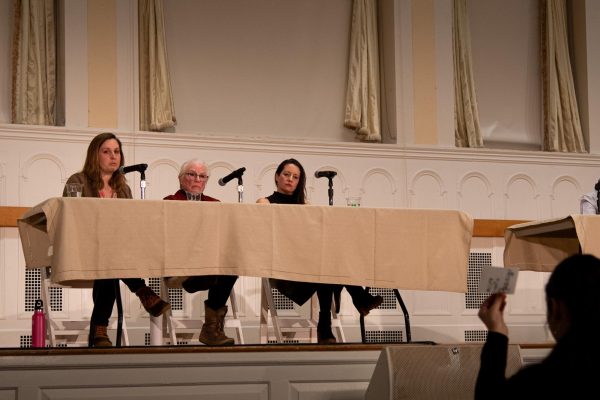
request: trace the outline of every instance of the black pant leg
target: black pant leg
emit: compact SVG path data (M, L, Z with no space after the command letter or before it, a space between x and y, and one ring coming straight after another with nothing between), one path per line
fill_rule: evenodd
M319 302L319 308L320 312L326 313L330 313L333 299L334 285L326 284L318 284L317 289L317 294Z
M124 278L126 279L121 279L125 285L129 288L132 293L136 293L141 288L146 286L145 282L143 279L139 278Z
M366 291L362 286L345 285L345 287L348 292L352 298L353 300L358 301L362 300L366 295Z
M223 276L218 276L216 284L208 290L208 298L206 303L211 309L215 310L219 309L225 305L232 289L238 277L237 276L221 275Z
M107 326L112 312L116 297L115 287L118 281L113 279L105 279L103 280L95 280L93 288L93 299L94 305L91 320L94 325Z

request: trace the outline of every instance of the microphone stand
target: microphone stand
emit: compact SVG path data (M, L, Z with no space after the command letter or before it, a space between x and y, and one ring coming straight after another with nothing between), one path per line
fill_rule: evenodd
M118 315L117 325L116 342L116 348L121 346L122 331L123 319L123 310L119 279L117 280L115 282L115 297ZM145 190L146 186L145 169L143 169L140 171L140 197L143 201L145 198ZM150 329L151 335L150 334L151 340L154 336L152 334L156 328L155 325L160 325L161 320L154 320L155 317L151 317L151 325Z
M163 321L162 316L156 317L150 315L150 345L157 346L162 345L162 336L163 328L162 330ZM145 200L146 179L145 174L145 168L140 171L140 199ZM119 310L120 294L120 289L117 292L118 300L117 307ZM119 328L116 334L119 334L120 330ZM121 320L118 321L121 322Z
M145 191L146 185L145 170L141 170L143 171L140 171L140 196L142 197L140 197L143 201L145 198Z
M243 189L244 191L243 183L243 179L241 174L237 179L238 181L238 189L237 187L238 195L238 203L243 203Z

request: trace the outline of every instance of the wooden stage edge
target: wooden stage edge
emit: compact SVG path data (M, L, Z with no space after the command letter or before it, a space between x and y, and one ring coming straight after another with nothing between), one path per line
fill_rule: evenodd
M437 344L433 342L403 342L399 343L374 343L370 344L356 343L343 343L327 345L309 344L291 344L287 343L279 344L251 345L216 346L194 345L172 346L133 346L98 348L76 347L52 347L36 349L28 347L24 348L0 348L0 357L35 356L95 355L106 354L164 354L187 353L233 353L272 352L315 352L330 351L334 352L351 351L380 351L387 346L431 346L442 345L447 346L452 344ZM528 343L518 345L523 349L550 349L554 347L554 343ZM468 342L464 343L456 343L457 346L472 345L480 345L484 342Z
M473 237L504 237L504 233L507 227L520 223L529 222L525 220L507 220L485 219L474 219ZM0 228L4 228L17 227L17 219L25 213L30 208L28 207L0 206Z

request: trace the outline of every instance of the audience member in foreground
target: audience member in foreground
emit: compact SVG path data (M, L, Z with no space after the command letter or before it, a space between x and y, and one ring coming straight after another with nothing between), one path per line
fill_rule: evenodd
M547 324L556 341L552 351L541 363L527 366L508 379L505 376L508 342L508 329L503 316L506 303L506 295L502 293L493 294L482 304L478 315L488 329L488 337L481 354L481 364L475 390L475 399L531 399L535 398L552 399L577 399L598 397L598 386L597 381L600 376L600 346L598 340L600 329L600 260L592 255L574 255L559 263L551 275L545 288L547 312Z

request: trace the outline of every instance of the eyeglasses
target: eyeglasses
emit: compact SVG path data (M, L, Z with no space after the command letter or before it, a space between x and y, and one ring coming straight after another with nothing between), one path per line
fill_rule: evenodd
M209 177L208 175L204 174L198 174L194 172L185 172L184 175L189 178L195 180L207 181Z

